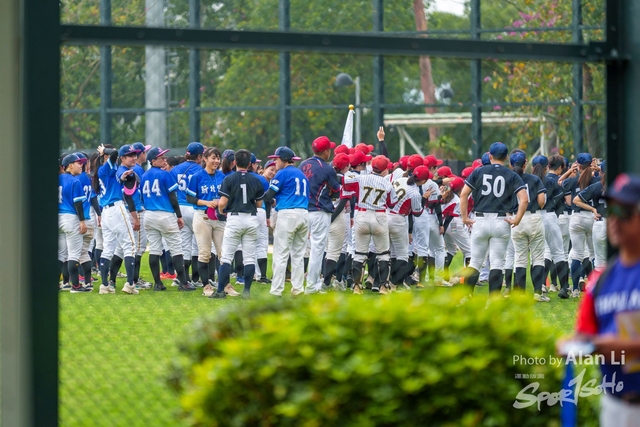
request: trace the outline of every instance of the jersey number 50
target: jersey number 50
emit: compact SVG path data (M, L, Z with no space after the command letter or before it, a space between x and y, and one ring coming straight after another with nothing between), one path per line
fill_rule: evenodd
M506 185L505 180L503 176L498 176L494 178L492 175L484 174L483 179L481 194L484 195L488 195L492 193L495 197L499 198L504 194Z

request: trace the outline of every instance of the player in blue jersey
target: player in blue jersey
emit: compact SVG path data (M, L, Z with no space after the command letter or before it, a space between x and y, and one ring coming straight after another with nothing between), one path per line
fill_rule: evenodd
M226 298L227 293L225 289L229 286L229 280L231 272L231 265L236 249L240 246L242 250L244 270L244 290L242 296L246 298L250 297L250 289L255 273L256 247L259 225L256 212L261 208L263 198L265 193L263 185L256 175L247 170L251 163L251 154L248 150L242 149L235 152L236 171L225 178L219 191L220 197L217 207L218 215L227 214L227 224L225 228L219 273L217 292L211 295L212 298Z
M472 294L479 277L480 269L489 252L490 263L491 267L489 278L490 292L501 292L505 256L511 233L511 227L520 224L528 204L526 188L521 178L514 172L507 168L503 164L507 158L508 148L501 142L492 143L489 151L491 164L475 169L467 179L460 196L460 204L461 216L464 224L472 227L471 242L471 258L465 282L469 285ZM469 194L473 196L476 219L472 221L468 216L468 202ZM517 214L513 217L511 213L514 206L518 207Z
M257 217L259 224L259 232L256 252L257 264L260 271L260 282L266 284L270 284L271 280L267 276L268 249L269 237L266 213L267 204L263 203L261 208L257 211ZM259 179L263 186L265 193L269 190L269 183L266 178L256 172L257 167L260 162L252 152L251 157L251 163L249 170Z
M190 276L193 284L203 286L202 282L198 282L200 277L198 270L198 248L197 241L194 234L193 222L194 218L194 206L187 202L186 195L187 189L192 177L203 169L201 165L204 151L204 146L198 142L191 142L187 147L185 155L186 161L179 164L172 169L171 173L178 185L177 195L182 215L184 226L181 230L182 251L184 259L185 271L188 281ZM192 266L192 274L189 273Z
M68 270L72 293L91 292L79 284L79 270L83 239L83 234L87 233L83 204L86 197L80 181L77 177L82 171L82 166L87 160L74 154L70 154L64 157L61 164L65 172L59 175L58 201L59 207L58 254L59 265L61 272L65 266Z
M127 279L122 291L129 294L139 294L133 281L135 270L135 244L134 231L138 230L140 226L138 216L133 197L137 189L138 181L132 168L136 161L138 153L129 145L124 145L118 150L107 148L101 145L98 149L100 155L106 157L105 162L94 176L93 185L94 191L99 192L99 201L102 208L102 226L104 241L104 248L100 261L100 270L102 278L102 284L100 288L100 294L116 293L115 284L109 281L111 262L117 248L120 247L124 256ZM124 171L117 177L118 168L116 162L119 157L128 170Z
M185 274L180 231L184 224L176 193L178 185L169 172L165 171L166 163L165 153L170 150L163 150L158 147L152 147L147 154L147 158L151 165L148 171L144 173L141 182L141 188L147 217L145 223L150 248L149 263L154 280L154 291L163 291L167 289L162 283L160 276L160 257L163 252L163 238L171 254L174 267L179 281L178 291L194 291L196 287L187 283Z
M270 203L275 197L276 203L275 209L278 213L274 231L274 243L272 263L272 280L270 294L281 297L284 287L288 259L291 255L291 272L292 294L297 295L304 292L304 255L309 231L308 196L309 183L306 177L295 165L295 160L300 160L289 147L281 146L268 158L275 159L276 174L270 183L270 187L264 198L264 203Z
M144 224L144 216L145 208L143 195L139 192L138 193L140 203L136 203L136 209L138 209L138 214L140 223L140 227L135 236L136 238L136 252L134 281L139 289L149 289L152 285L140 277L141 260L142 256L146 249L148 242ZM151 149L151 145L145 145L140 142L137 142L131 145L135 150L139 152L136 163L132 168L140 179L144 175L147 162L147 152Z
M234 172L236 166L235 155L234 150L228 149L222 153L221 157L221 170L225 177L229 175Z
M189 182L186 193L187 202L194 206L193 227L198 246L198 254L197 267L204 284L203 294L208 297L214 292L214 286L211 278L215 273L215 258L211 252L213 246L219 259L222 251L222 245L227 218L223 215L218 215L217 208L220 198L219 191L226 176L217 168L220 164L220 152L217 148L211 147L204 151L205 168L194 175ZM231 296L240 296L230 284L225 291Z

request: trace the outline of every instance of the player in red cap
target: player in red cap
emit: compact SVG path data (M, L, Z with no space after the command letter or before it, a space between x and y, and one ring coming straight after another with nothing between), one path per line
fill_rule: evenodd
M451 279L449 269L449 267L458 249L463 253L465 267L470 262L470 235L466 226L462 223L460 209L460 202L459 195L464 186L464 179L455 176L450 182L447 190L443 193L442 204L442 212L444 219L444 228L445 232L444 237L446 251L446 255L444 267L444 280L453 285L459 282L459 279Z

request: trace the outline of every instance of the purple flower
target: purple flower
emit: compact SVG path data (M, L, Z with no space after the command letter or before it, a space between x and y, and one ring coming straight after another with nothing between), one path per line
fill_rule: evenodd
M491 81L491 77L489 76L487 76L483 79L485 83Z
M517 28L522 26L523 22L524 21L518 20L517 20L513 22L512 27Z
M523 12L519 12L520 15L525 22L527 22L533 19L533 16L529 14L527 14Z
M502 40L503 38L503 36L501 35L499 35L495 38L498 40Z
M496 111L501 110L501 106L497 105L494 105L493 107L493 111L494 110Z
M199 88L200 92L204 92L206 88L205 86L202 86Z
M586 115L585 118L586 120L590 120L592 118L591 115Z

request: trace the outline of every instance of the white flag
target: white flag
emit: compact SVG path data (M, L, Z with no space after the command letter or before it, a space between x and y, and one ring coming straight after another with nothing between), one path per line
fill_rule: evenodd
M346 121L344 130L341 144L351 148L353 147L353 123L354 119L353 118L355 113L353 109L349 109L348 116Z

